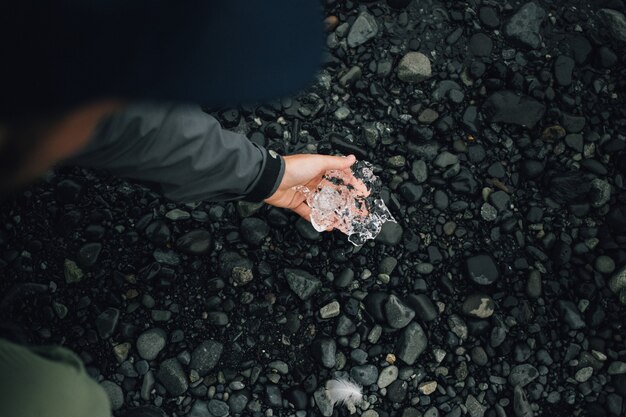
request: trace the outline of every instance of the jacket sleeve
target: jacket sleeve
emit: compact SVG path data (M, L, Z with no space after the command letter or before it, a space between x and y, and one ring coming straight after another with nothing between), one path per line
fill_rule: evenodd
M284 162L281 157L251 142L243 135L222 129L217 120L194 106L142 103L128 105L122 110L107 117L101 122L86 148L66 162L81 166L105 169L116 175L153 184L167 197L173 200L188 202L204 200L219 201L243 199L250 201L261 201L276 192L284 173Z

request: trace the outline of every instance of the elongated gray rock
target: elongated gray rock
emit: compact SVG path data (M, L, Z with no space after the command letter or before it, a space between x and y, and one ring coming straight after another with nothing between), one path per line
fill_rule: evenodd
M396 345L397 356L407 364L412 366L418 358L425 350L428 344L428 340L426 334L422 328L418 323L411 322L404 330Z

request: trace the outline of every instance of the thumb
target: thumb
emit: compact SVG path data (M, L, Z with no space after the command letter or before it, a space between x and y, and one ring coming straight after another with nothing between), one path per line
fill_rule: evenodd
M356 161L356 157L354 155L350 155L346 157L340 156L324 156L324 170L343 170L347 169L353 165Z

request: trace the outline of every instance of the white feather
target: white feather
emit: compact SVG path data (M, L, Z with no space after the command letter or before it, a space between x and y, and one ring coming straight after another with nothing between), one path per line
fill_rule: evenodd
M327 396L333 406L336 404L351 404L353 405L359 402L362 398L362 388L357 384L349 380L339 378L327 381L326 390Z

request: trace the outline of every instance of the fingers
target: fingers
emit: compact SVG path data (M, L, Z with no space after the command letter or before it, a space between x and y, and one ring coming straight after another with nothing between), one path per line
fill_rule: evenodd
M292 210L306 220L310 222L310 217L311 211L310 207L305 203L307 202L303 202L294 208Z
M347 169L351 166L356 162L356 158L353 154L346 157L340 156L319 155L322 159L322 164L325 170L343 170Z

